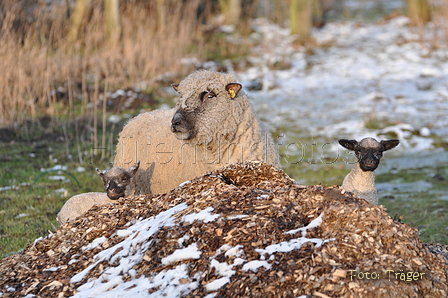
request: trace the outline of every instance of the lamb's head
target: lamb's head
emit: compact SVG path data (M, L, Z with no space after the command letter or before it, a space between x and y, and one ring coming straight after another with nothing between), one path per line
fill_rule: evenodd
M399 140L395 139L387 140L382 140L379 142L373 138L364 138L359 142L355 140L340 139L339 144L345 148L354 151L356 155L360 168L364 171L374 171L378 166L382 157L384 151L390 150L395 147L399 144Z
M140 160L137 163L130 167L126 170L120 167L113 167L108 170L100 170L96 168L97 173L103 180L107 195L110 199L115 200L125 196L125 192L131 183L131 179L135 176L140 164Z
M242 86L235 82L234 76L215 72L202 70L194 72L182 80L180 84L172 84L173 88L181 95L176 104L176 112L172 118L171 131L175 134L176 138L191 144L208 144L216 138L220 138L231 139L236 131L239 119L239 113L241 115L247 104L246 98L241 90ZM220 135L221 127L225 127L225 132Z

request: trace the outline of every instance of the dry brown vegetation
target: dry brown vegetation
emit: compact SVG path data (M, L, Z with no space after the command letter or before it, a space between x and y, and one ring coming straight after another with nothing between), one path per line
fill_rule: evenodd
M140 1L134 0L120 1L121 34L119 42L114 46L105 41L106 29L101 0L91 1L82 22L77 40L70 43L66 37L70 23L69 16L73 9L66 1L55 2L49 6L40 1L26 1L4 0L0 6L0 68L3 72L0 76L0 125L23 119L30 116L34 119L44 114L54 117L67 116L66 111L73 110L74 100L83 100L82 108L87 110L87 103L96 100L97 93L88 91L98 82L100 86L127 86L132 83L143 81L149 81L162 73L176 71L183 67L177 62L180 58L185 57L192 46L201 49L202 44L200 24L196 14L199 1ZM63 111L57 109L55 104L56 96L50 91L65 84L69 90L78 84L83 91L82 99L70 97Z
M222 7L211 1L196 0L180 1L175 0L157 1L126 0L120 2L120 34L118 42L110 43L107 39L108 34L103 0L87 1L88 5L80 24L76 39L70 37L71 20L75 7L75 1L52 1L50 5L40 0L23 1L5 0L0 3L0 103L0 126L17 123L30 118L34 120L46 115L51 117L68 119L81 115L89 115L94 112L88 110L98 99L102 89L125 88L140 82L145 86L151 86L162 74L177 73L182 76L192 69L178 61L191 54L201 61L207 58L242 56L250 46L233 45L224 39L213 38L212 32L216 27L216 16L226 12L224 3L234 3L230 1L219 1ZM241 5L238 31L248 33L247 20L255 16L268 16L275 21L287 25L290 2L250 0L246 1L235 1ZM434 19L447 16L448 0L432 4L437 6L434 13ZM58 98L53 91L61 86L66 87L68 96L64 103L57 103ZM341 1L323 1L325 10ZM439 38L447 37L436 28ZM76 103L80 103L79 108L75 109ZM80 91L74 93L73 88Z

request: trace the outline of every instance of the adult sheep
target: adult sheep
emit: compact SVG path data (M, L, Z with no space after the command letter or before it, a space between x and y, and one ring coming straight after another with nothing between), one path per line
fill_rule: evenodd
M115 166L125 167L137 160L141 161L140 169L133 180L134 188L138 193L151 193L155 194L164 193L184 182L229 164L251 160L265 162L280 168L279 158L271 136L258 119L255 114L242 88L233 75L202 70L193 72L178 84L173 86L180 96L174 109L168 110L157 110L141 114L129 121L120 133L114 162Z

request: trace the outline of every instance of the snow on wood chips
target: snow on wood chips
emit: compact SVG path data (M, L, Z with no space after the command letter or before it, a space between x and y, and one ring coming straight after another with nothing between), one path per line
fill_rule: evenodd
M418 236L418 231L407 224L395 221L387 214L382 206L375 206L355 197L338 187L306 186L297 185L282 171L258 162L249 162L229 166L183 184L167 194L135 197L121 200L114 204L93 207L87 214L63 226L53 234L30 245L25 252L0 260L0 297L215 297L446 297L448 292L447 279L447 260L443 254L423 243Z

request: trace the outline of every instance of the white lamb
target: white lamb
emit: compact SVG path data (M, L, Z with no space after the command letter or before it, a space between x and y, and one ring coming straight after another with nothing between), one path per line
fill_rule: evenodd
M96 169L97 173L103 180L106 193L94 192L79 194L72 197L63 205L57 216L57 220L60 226L69 221L73 220L86 212L95 205L99 205L113 203L121 197L126 197L132 194L132 188L131 183L132 177L134 177L139 167L140 161L126 170L120 167L114 167L108 170L102 170Z
M241 85L237 83L233 75L201 70L188 75L180 84L172 86L180 95L175 108L170 110L158 110L141 114L128 122L120 133L114 165L123 167L138 160L142 160L141 168L133 180L135 190L140 193L151 193L155 194L164 193L176 187L181 183L229 164L251 160L266 162L280 168L279 158L271 137L256 116Z
M384 151L390 150L399 144L399 140L395 139L378 141L373 138L365 138L358 142L355 140L340 139L338 143L345 148L354 151L357 159L357 161L349 174L343 180L342 188L347 191L351 192L373 204L378 205L378 198L375 183L375 177L374 170L378 167Z

